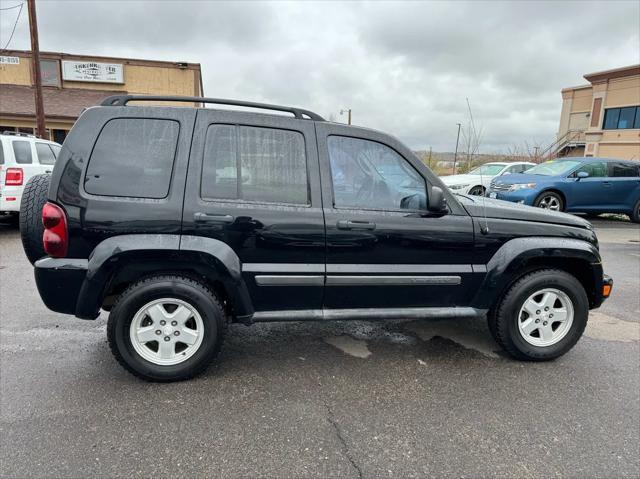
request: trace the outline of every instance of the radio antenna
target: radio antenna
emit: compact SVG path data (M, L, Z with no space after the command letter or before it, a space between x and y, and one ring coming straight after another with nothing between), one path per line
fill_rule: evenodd
M480 232L484 235L489 233L488 223L487 219L486 210L486 205L482 167L483 165L480 166L480 171L482 190L482 209L483 213L484 225L481 224ZM468 97L466 99L470 118L471 128L472 132L470 132L472 142L475 142L475 149L479 148L479 140L478 138L474 120Z

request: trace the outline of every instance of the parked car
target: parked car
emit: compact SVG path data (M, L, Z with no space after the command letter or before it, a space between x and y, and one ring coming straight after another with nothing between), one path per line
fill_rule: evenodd
M168 381L188 378L204 370L220 350L229 322L255 323L260 321L486 317L495 340L517 359L538 361L554 359L572 349L584 331L590 309L597 308L611 294L612 280L604 274L596 236L589 222L575 216L467 196L456 198L407 146L390 136L373 130L329 122L313 112L290 107L223 100L184 98L186 102L226 104L287 112L293 116L202 108L127 106L128 102L156 98L124 95L106 99L102 105L84 111L69 134L52 175L30 181L30 203L46 199L41 215L27 215L29 223L44 224L42 252L28 246L25 250L35 265L35 279L41 297L50 310L94 320L102 309L109 312L107 335L111 350L123 367L145 380Z
M60 150L61 146L55 142L39 139L32 135L22 133L4 132L0 134L0 215L15 215L19 213L24 186L32 176L45 173L51 173L52 169Z
M640 222L640 162L630 161L589 157L591 158L570 158L548 161L538 165L524 173L498 178L492 181L488 193L488 197L559 211L586 213L592 215L604 213L620 213L628 215L634 222Z
M510 163L504 162L490 162L482 165L466 174L460 174L440 177L443 183L456 193L467 194L479 196L483 196L494 178L505 175L521 173L536 165L534 163L526 162L514 162Z

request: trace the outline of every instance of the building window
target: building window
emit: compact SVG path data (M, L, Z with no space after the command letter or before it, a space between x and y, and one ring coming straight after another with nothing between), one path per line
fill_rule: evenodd
M84 186L86 193L97 195L161 199L167 197L169 189L179 133L179 123L173 120L129 118L111 119L103 128L97 140L88 163Z
M603 128L607 130L612 129L636 129L640 128L640 106L631 106L633 107L611 108L605 110L605 116Z

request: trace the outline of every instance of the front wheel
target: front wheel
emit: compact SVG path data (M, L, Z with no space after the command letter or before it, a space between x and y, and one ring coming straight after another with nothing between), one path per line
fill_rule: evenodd
M564 202L561 196L554 192L548 191L542 193L536 198L534 202L534 206L555 211L564 211Z
M640 200L635 203L632 213L629 216L632 222L636 223L640 223Z
M542 361L554 359L568 352L579 340L587 324L589 305L586 293L581 283L573 276L561 270L546 269L533 272L517 280L505 294L488 316L489 328L497 343L515 358L523 360Z
M190 278L174 275L150 277L135 283L122 293L110 312L107 331L110 348L120 364L131 373L146 380L167 382L188 379L202 372L219 353L227 326L228 318L220 302L207 286Z
M485 188L483 186L479 185L476 186L475 186L469 191L469 195L478 196L484 196L485 192Z

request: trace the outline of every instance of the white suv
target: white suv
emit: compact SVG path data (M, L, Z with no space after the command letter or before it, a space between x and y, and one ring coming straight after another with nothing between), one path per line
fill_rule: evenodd
M37 138L31 135L8 132L0 133L0 215L17 214L20 210L21 199L24 187L30 178L34 175L51 172L62 146L54 142Z
M522 173L536 165L535 163L527 162L489 162L478 167L466 174L453 175L440 177L446 186L455 193L484 196L490 185L491 180L498 176L517 173Z

